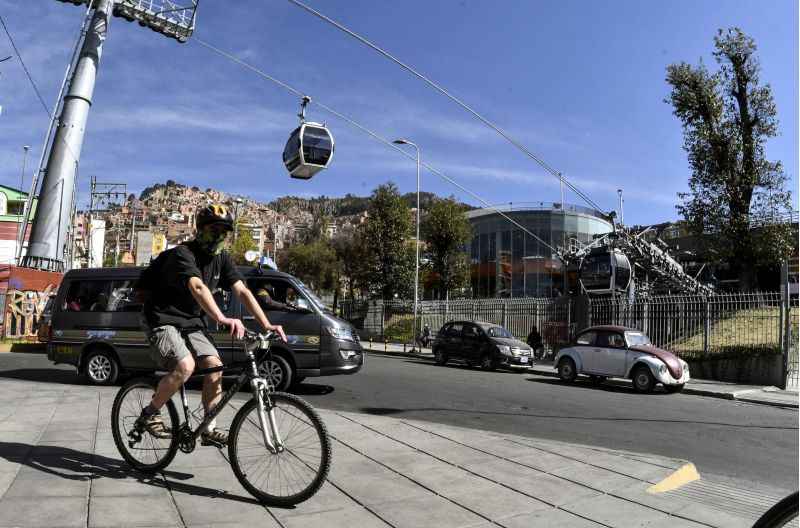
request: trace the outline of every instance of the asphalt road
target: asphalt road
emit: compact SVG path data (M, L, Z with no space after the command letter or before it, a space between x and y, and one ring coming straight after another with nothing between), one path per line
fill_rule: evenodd
M388 415L554 440L682 458L694 462L700 472L789 489L798 489L798 411L690 395L657 393L649 395L638 394L627 388L582 382L566 385L553 378L536 376L528 373L486 372L459 366L438 367L425 360L369 355L366 368L356 375L308 379L295 392L322 408ZM67 383L80 383L72 368L50 365L45 357L37 354L2 353L0 357L0 377Z

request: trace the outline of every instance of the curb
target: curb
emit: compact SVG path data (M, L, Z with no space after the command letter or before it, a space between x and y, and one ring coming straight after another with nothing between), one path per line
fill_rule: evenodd
M756 389L750 389L730 392L714 391L706 389L685 386L682 392L683 394L692 395L722 399L783 408L798 409L800 403L796 402L786 402L771 400L767 400L756 398L749 398L748 395L760 392L775 392L774 390ZM372 354L377 354L386 356L432 360L433 358L432 354L426 353L422 354L387 350L385 351L365 348L364 350ZM557 377L557 372L543 369L530 368L529 373L544 376L553 377Z
M0 353L23 353L46 354L46 343L0 343Z

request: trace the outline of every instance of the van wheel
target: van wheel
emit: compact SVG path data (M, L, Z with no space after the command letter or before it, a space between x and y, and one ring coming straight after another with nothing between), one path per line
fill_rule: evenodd
M259 366L259 375L263 377L274 387L276 391L285 392L292 383L293 373L292 369L287 360L279 355L272 355L271 360L262 362Z
M112 385L117 381L120 371L118 362L115 356L109 352L104 350L99 350L88 353L84 365L84 374L89 383L95 385Z

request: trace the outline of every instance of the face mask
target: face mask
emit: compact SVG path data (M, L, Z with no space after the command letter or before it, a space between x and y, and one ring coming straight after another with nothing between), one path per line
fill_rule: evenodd
M196 237L196 241L203 251L211 255L217 255L221 253L223 249L227 232L217 233L207 230L201 230Z

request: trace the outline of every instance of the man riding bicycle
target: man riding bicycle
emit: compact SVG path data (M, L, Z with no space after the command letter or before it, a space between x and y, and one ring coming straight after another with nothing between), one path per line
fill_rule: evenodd
M136 425L158 438L167 438L171 435L160 415L159 410L192 374L196 365L203 369L222 366L218 352L207 332L203 312L221 326L227 326L232 337L241 339L245 331L242 320L226 317L215 302L212 292L219 288L232 291L258 323L267 331L274 331L286 342L286 337L281 326L271 324L236 268L229 254L222 250L226 237L233 229L233 220L227 208L216 203L199 208L196 215L196 239L163 252L142 272L139 288L149 294L142 311L152 355L159 365L171 372L161 379L151 401L143 410ZM221 372L204 375L202 401L206 415L217 404L221 396ZM217 429L213 421L201 435L201 444L220 446L227 444L227 433Z

